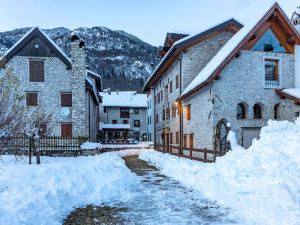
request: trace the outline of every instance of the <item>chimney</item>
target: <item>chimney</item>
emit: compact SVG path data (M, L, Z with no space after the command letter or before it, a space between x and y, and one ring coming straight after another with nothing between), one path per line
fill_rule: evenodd
M73 136L89 136L88 119L87 113L86 88L86 55L84 43L85 42L81 41L77 35L73 35L71 38L71 49L72 71L72 110L73 132Z

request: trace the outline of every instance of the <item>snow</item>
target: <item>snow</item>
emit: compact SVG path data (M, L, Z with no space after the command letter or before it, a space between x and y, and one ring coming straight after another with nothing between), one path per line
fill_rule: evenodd
M287 94L300 99L300 89L298 88L293 88L289 89L286 89L282 90L283 92Z
M61 224L63 220L75 207L79 207L91 204L99 205L103 203L109 203L122 201L126 197L126 193L133 190L135 186L139 183L139 179L127 168L121 157L124 156L137 154L137 150L127 150L119 152L107 153L91 157L63 158L56 158L42 157L42 165L27 165L27 159L23 159L16 164L13 156L2 156L2 162L0 159L0 224L11 225L22 225L29 224L52 225Z
M106 124L100 123L100 130L105 129L130 129L130 125L128 124Z
M132 107L147 107L147 95L145 94L138 94L134 91L119 91L117 92L100 92L100 94L103 98L103 101L102 106L113 106Z
M228 137L231 143L233 150L229 152L224 156L217 159L216 163L207 164L157 152L145 152L141 153L140 158L151 163L161 169L163 174L177 180L182 184L187 187L200 192L209 199L217 201L218 204L222 204L234 210L241 215L242 218L248 218L243 224L257 224L274 225L285 224L294 225L299 224L300 218L300 181L299 177L300 169L300 118L295 123L284 121L269 121L267 126L262 128L260 139L254 141L251 147L247 151L238 145L234 133L230 132Z
M153 142L140 142L137 144L105 144L89 142L85 142L80 146L82 150L83 149L87 149L85 150L94 149L110 148L114 149L127 148L135 148L139 149L144 148L148 148L154 144Z
M181 96L185 95L186 94L207 80L218 67L223 63L225 59L229 57L229 56L240 43L246 38L249 33L259 22L274 5L274 2L271 7L268 10L261 14L259 18L255 20L251 23L245 26L230 39L229 40L217 53L209 62L186 88L182 93Z

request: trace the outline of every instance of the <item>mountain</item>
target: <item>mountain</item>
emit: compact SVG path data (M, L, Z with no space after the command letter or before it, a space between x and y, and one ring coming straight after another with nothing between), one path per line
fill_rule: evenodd
M116 31L103 27L96 27L88 28L82 27L72 30L62 27L44 30L69 56L70 50L70 38L73 33L75 33L84 40L87 53L87 62L89 69L102 75L104 88L111 88L111 90L133 90L140 91L145 81L149 76L157 62L156 57L157 48L141 40L135 36L124 31L114 30ZM24 35L30 28L21 28L10 31L0 32L0 56L8 49Z

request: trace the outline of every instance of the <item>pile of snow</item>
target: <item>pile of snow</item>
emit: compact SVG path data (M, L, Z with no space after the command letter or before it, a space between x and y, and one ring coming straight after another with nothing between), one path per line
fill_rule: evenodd
M295 97L300 99L300 89L298 88L292 88L288 89L284 89L283 92L287 94Z
M90 150L94 149L113 148L119 149L124 148L132 148L137 149L148 148L150 147L155 143L151 142L140 142L137 144L105 144L89 142L86 142L81 145L81 149Z
M126 193L133 190L136 185L140 182L139 178L131 172L126 166L121 156L136 154L136 151L129 150L118 153L106 153L98 156L90 157L66 158L54 158L42 157L42 165L31 165L25 164L25 159L16 164L13 156L3 156L3 161L0 160L0 224L10 225L21 224L46 224L52 225L61 224L63 220L74 208L92 204L98 205L104 203L119 201L126 197Z
M243 218L247 218L244 224L264 224L268 225L285 224L299 224L300 218L300 149L300 118L295 123L284 121L269 121L268 126L262 128L260 140L255 140L250 148L247 151L237 144L234 133L230 133L229 138L231 142L233 151L228 152L225 156L217 159L216 163L208 164L203 163L156 152L145 152L140 155L140 158L153 164L162 170L162 173L177 180L188 187L201 192L205 196L237 211Z

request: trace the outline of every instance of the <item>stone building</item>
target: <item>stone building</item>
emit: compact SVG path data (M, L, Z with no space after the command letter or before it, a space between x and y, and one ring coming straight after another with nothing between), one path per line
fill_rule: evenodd
M86 69L86 56L84 42L74 35L71 41L71 59L58 47L50 37L37 27L35 27L28 32L3 55L7 64L1 69L1 73L11 72L20 78L21 84L21 93L25 98L24 103L26 107L26 118L29 124L40 128L41 135L51 135L67 137L76 136L81 136L90 137L90 140L96 140L99 118L99 114L98 110L101 99L98 94L102 89L101 76Z
M133 139L139 141L147 141L147 94L138 94L134 91L120 91L112 92L110 91L100 92L103 102L100 108L100 117L101 127L107 130L107 135L106 139L113 142L118 139L122 140L127 142L127 138ZM128 137L126 136L128 132Z
M254 23L244 27L234 19L229 20L192 36L181 37L177 40L164 42L172 45L160 47L160 56L164 57L145 84L144 91L149 93L155 101L153 114L154 120L155 143L176 145L184 147L226 151L228 147L227 134L230 129L236 133L238 142L246 148L250 146L254 138L258 138L261 127L266 125L269 119L294 121L299 115L300 89L299 52L300 37L294 26L276 2L272 7ZM170 38L170 34L166 39Z

